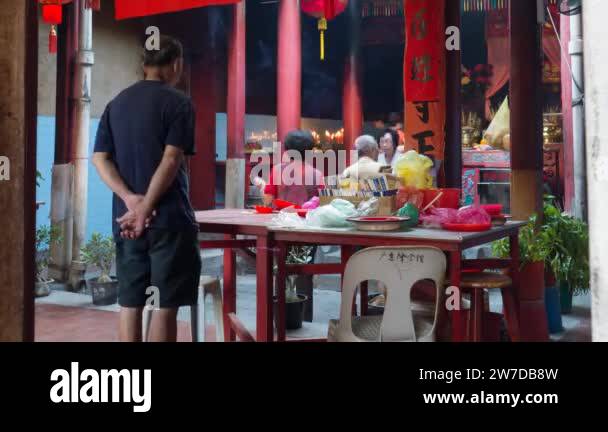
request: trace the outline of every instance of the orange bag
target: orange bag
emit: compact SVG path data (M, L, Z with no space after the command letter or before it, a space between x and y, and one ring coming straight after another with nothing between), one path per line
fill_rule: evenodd
M396 199L397 208L402 208L405 204L410 203L416 206L420 210L422 207L424 200L424 194L423 190L414 187L408 186L410 187L402 187L398 190L397 194Z

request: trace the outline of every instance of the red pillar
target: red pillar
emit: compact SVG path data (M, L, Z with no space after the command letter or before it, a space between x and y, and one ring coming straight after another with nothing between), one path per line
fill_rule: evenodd
M249 181L245 178L246 169L244 156L246 84L246 16L245 1L232 5L232 24L229 36L228 52L227 89L227 150L225 188L225 208L241 208L245 206L246 185Z
M227 108L227 159L240 159L244 157L245 112L246 94L246 16L245 1L234 4L232 13L233 19L231 32L229 36L228 69Z
M568 64L570 61L568 54L563 53L561 57L561 80L562 96L563 142L564 164L561 175L563 175L564 183L564 206L567 211L571 211L574 194L573 135L572 100L572 78ZM570 41L570 17L566 15L561 15L561 22L560 31L563 46L568 46Z
M351 0L346 11L349 20L350 40L349 51L347 55L344 72L343 95L343 111L344 137L345 149L347 150L346 159L347 165L350 165L350 150L353 149L355 139L361 135L363 126L362 95L362 71L360 59L360 29L361 25L360 0Z
M201 42L201 52L193 54L191 69L191 96L196 109L196 132L195 139L197 154L190 159L190 195L193 207L197 210L206 210L215 208L216 168L216 144L215 140L216 130L216 113L219 109L221 93L220 88L220 74L219 70L220 64L217 53L217 49L213 42L210 26L207 24L207 30L202 32ZM211 13L213 9L209 7L206 11L209 23L212 18Z
M282 141L287 133L291 130L300 128L301 118L301 29L300 0L282 0L279 2L278 33L277 76L277 130L278 140Z

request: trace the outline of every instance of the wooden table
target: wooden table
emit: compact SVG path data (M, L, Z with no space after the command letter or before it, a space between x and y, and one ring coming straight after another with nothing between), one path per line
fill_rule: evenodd
M224 248L224 316L226 340L235 340L236 335L246 337L242 326L236 317L235 248L257 247L256 268L257 320L256 341L270 341L274 340L273 321L273 296L272 275L273 255L277 254L277 299L279 303L277 322L277 341L285 341L284 318L284 293L285 277L289 274L331 274L342 273L347 260L357 246L433 246L445 251L449 258L449 279L452 286L459 286L463 267L462 254L463 250L508 237L511 245L511 260L495 260L467 261L466 265L488 268L510 268L515 290L519 282L519 253L518 232L525 222L511 222L502 227L496 227L489 231L478 233L465 233L419 228L403 232L367 232L352 230L326 229L298 229L275 226L271 224L274 215L260 215L248 210L214 210L195 213L201 232L224 233L225 240L201 242L201 248ZM288 246L294 244L323 245L337 245L342 247L342 258L339 264L284 265ZM515 305L505 305L505 314L512 339L518 340L517 312ZM256 238L236 239L236 235L248 235ZM460 317L460 313L453 316Z

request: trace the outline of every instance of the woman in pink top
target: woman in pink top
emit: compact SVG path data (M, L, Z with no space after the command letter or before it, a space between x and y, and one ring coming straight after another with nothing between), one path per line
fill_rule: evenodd
M287 134L284 144L285 150L291 158L291 161L274 167L270 175L269 182L264 189L264 201L265 205L270 205L275 198L291 202L298 205L302 205L313 197L318 195L318 189L323 186L323 176L322 172L316 169L311 165L306 162L306 153L308 152L312 159L312 154L314 143L313 135L310 132L301 130L294 130Z

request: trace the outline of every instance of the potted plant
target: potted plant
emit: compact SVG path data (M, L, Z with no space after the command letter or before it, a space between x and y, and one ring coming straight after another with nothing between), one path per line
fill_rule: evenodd
M519 235L520 261L520 285L518 295L518 299L531 301L543 299L544 295L545 281L545 262L555 242L555 233L547 231L544 227L538 227L537 216L533 215L529 220L527 225L522 228ZM510 248L508 239L502 239L491 244L495 256L502 258L510 258Z
M298 285L303 288L301 281L305 279L311 279L312 284L312 278L307 278L307 275L288 275L286 279L286 290L285 294L286 304L286 308L285 321L287 330L295 330L301 328L304 320L305 304L310 298L306 295L298 293ZM285 264L307 264L312 261L314 248L311 246L290 246Z
M81 251L82 260L88 265L95 266L100 272L99 277L87 280L87 285L92 294L94 305L110 305L116 303L118 298L118 282L116 278L110 276L111 268L115 258L115 243L111 236L106 237L98 233L93 233L91 238Z
M589 232L587 224L581 220L561 212L551 201L546 201L544 209L545 214L544 227L555 235L555 241L553 247L547 256L546 263L555 277L556 284L560 289L560 301L562 313L570 313L572 306L572 295L586 293L590 287L589 258Z
M549 341L549 323L545 301L545 262L555 243L555 233L538 224L538 218L534 214L530 219L527 225L522 228L519 235L520 257L520 277L517 294L519 310L519 318L521 337L523 341ZM493 243L493 253L499 257L504 258L510 257L510 250L508 238Z
M54 282L52 279L48 279L46 275L50 258L50 251L49 249L52 244L60 241L60 236L57 227L51 227L44 225L36 229L36 274L35 293L36 297L48 296L50 293L50 289L49 285Z

